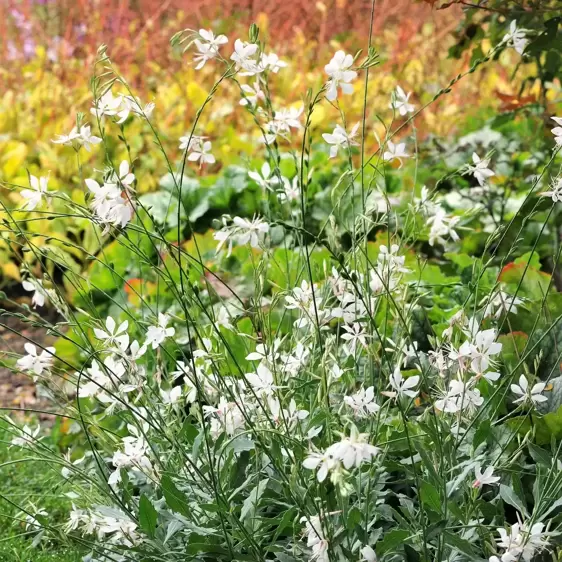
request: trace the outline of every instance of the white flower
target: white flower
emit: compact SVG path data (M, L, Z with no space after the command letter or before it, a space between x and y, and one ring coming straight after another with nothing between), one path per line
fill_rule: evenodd
M555 178L551 184L549 191L543 192L538 195L545 197L550 197L554 203L562 201L562 178ZM560 132L561 146L562 144L562 127L560 127Z
M403 354L402 364L404 368L410 360L416 360L418 357L418 345L419 345L417 341L413 341L410 345L406 343L403 345L401 350Z
M114 170L112 173L110 179L108 183L113 184L121 184L124 188L128 189L132 189L132 185L135 180L134 174L129 171L129 164L127 160L123 160L120 165L117 174Z
M503 37L503 41L509 46L514 48L520 55L522 55L529 41L526 37L526 30L517 28L517 23L514 19L510 25L508 33Z
M194 149L200 150L204 141L207 137L203 136L191 135L180 137L180 142L179 149L182 150L196 150Z
M194 146L188 156L188 161L199 161L201 166L204 163L212 164L216 162L215 156L210 153L212 146L211 141L206 141L196 146Z
M317 476L317 480L322 483L326 478L329 472L337 468L340 462L331 454L327 452L321 453L312 452L307 456L303 462L303 467L310 470L314 470L318 469Z
M312 516L311 518L303 517L299 520L305 523L305 529L304 534L307 540L307 546L312 549L312 556L309 562L329 562L328 547L328 541L325 537L323 531L320 516Z
M263 140L266 144L271 145L279 135L287 139L291 129L302 129L300 118L304 110L304 106L301 106L297 108L292 107L287 109L283 109L274 112L274 119L265 124L264 129L266 130Z
M119 112L122 105L122 96L114 96L110 89L99 98L99 99L94 102L94 106L91 110L91 113L100 119L105 116L113 117L118 115Z
M158 315L158 324L155 326L150 326L147 331L145 343L146 346L151 345L154 350L168 337L172 337L175 333L175 329L172 327L168 328L167 325L169 321L169 316L160 312Z
M396 146L392 141L388 140L387 143L387 149L383 155L383 160L389 162L390 162L396 159L400 162L400 166L402 166L402 158L408 158L409 154L405 150L405 143L398 143Z
M282 177L283 185L283 191L279 190L278 197L279 201L282 202L292 203L292 202L300 200L301 192L299 185L299 176L295 175L291 182L287 177Z
M551 131L555 137L555 141L557 145L562 147L562 117L552 117L552 119L559 126L554 127Z
M472 158L474 166L469 165L468 170L477 180L480 186L484 186L489 178L495 175L493 171L488 168L490 162L490 158L481 159L476 153L472 153Z
M435 405L437 409L442 409L443 411L452 413L462 411L472 414L483 404L484 400L477 388L472 388L473 380L466 384L459 380L455 379L450 382L450 387L447 395L445 398L445 406L441 408L441 404L438 400Z
M44 306L47 294L45 289L43 288L41 280L33 278L28 279L23 281L22 286L25 290L29 292L33 292L32 299L32 304L34 308Z
M64 528L66 532L75 531L81 526L84 534L94 534L97 524L93 515L82 509L77 509L73 504L69 515L69 519Z
M94 106L91 110L91 113L100 119L106 116L115 118L116 124L121 124L125 122L131 113L147 119L151 116L156 104L150 103L143 108L139 99L129 95L120 95L114 96L110 89L101 96L101 97L94 101Z
M140 542L140 537L136 531L137 525L132 521L124 513L116 517L103 515L96 513L95 518L96 531L100 540L107 534L111 534L111 542L123 545L130 548Z
M354 138L357 134L359 123L356 123L348 135L343 126L337 125L332 133L324 133L322 136L327 143L330 144L330 159L336 156L340 148L347 148L358 145Z
M56 135L57 138L50 141L56 144L62 144L66 146L70 146L81 137L78 131L77 127L73 127L73 128L68 135Z
M28 425L24 425L24 427L20 429L20 436L12 437L11 443L13 446L24 447L34 443L37 439L38 434L40 433L40 427L38 424L37 428L33 431Z
M535 552L546 546L548 542L543 533L544 523L535 523L529 529L526 523L515 523L510 528L509 533L503 528L499 528L498 531L500 538L497 542L497 546L506 550L501 557L501 562L521 562L519 561L532 562ZM491 557L490 560L494 559L499 560L497 557Z
M338 86L344 94L349 94L353 93L354 89L350 82L357 77L357 72L351 70L353 63L353 57L340 49L325 67L326 72L330 78L326 85L326 98L330 101L334 101L337 97Z
M162 401L165 405L172 405L178 403L182 396L182 386L176 386L168 390L160 388L160 394Z
M360 562L377 562L377 559L376 554L373 548L367 545L362 548L361 547L360 553L362 557Z
M258 367L256 373L250 373L246 374L246 378L257 395L265 395L267 396L272 395L277 386L275 385L272 372L262 363Z
M223 219L223 227L220 231L214 232L213 238L219 242L217 246L216 253L220 252L225 242L228 241L228 257L231 254L233 242L243 245L249 243L252 248L258 249L265 234L269 232L269 224L257 217L250 221L250 220L235 216L232 220L232 225L228 225L227 221L229 217L225 216Z
M235 314L233 311L232 313L224 306L220 306L217 313L216 317L215 322L217 326L221 326L230 331L234 331L234 327L232 323L232 318L233 320ZM230 315L233 314L233 316Z
M274 73L278 73L281 68L287 67L287 63L279 59L278 55L272 52L268 55L263 54L260 61L261 65L267 68Z
M517 307L524 303L523 299L511 295L499 289L495 293L488 298L483 300L481 304L487 301L486 307L484 311L484 315L485 317L493 315L495 318L499 318L504 313L508 313L517 314L518 310Z
M346 332L341 335L341 339L347 342L344 352L348 355L355 355L357 349L357 345L359 344L365 349L367 346L366 338L371 337L364 330L362 325L359 323L354 323L351 325L344 325L343 328Z
M249 243L251 247L257 249L259 246L260 235L269 232L269 225L258 218L253 219L252 221L239 217L233 217L233 225L238 228L237 242L242 245L248 243Z
M254 171L248 171L248 176L253 180L263 189L272 189L272 185L277 185L279 182L279 178L273 174L268 162L264 162L261 168L261 173Z
M54 347L46 347L39 355L36 346L29 342L27 342L23 345L27 355L23 356L17 360L17 364L18 368L29 373L32 373L37 376L41 375L45 371L49 369L52 365L56 351Z
M417 396L419 391L413 389L418 385L420 378L419 376L411 376L406 379L405 380L398 365L390 376L389 384L394 390L387 393L386 394L391 397L402 396L402 395L414 398Z
M311 286L305 279L301 283L300 287L296 287L292 290L292 294L285 297L286 304L286 308L291 309L295 309L308 310L309 305L313 300L313 290L317 289L316 285Z
M115 349L125 351L129 344L129 336L126 332L128 328L128 321L126 320L117 327L114 319L110 316L108 316L105 323L106 331L94 327L94 333L97 339L103 341L107 349Z
M123 449L114 453L112 460L115 469L108 479L108 483L111 487L121 481L121 469L133 468L141 472L142 474L147 475L152 472L152 464L147 455L149 450L149 446L144 437L140 436L128 436L123 438Z
M234 402L227 402L225 398L221 397L217 407L207 406L203 406L204 416L212 416L211 425L211 434L216 438L223 432L230 436L234 435L238 430L242 430L245 425L245 420L239 406Z
M91 146L101 143L103 139L91 134L91 127L88 125L84 125L79 128L74 127L68 135L57 135L57 138L52 140L53 143L58 144L62 144L66 146L74 146L78 148L83 145L87 151L91 151Z
M435 214L427 219L427 225L430 226L429 239L429 243L432 247L437 242L443 245L447 244L445 238L450 237L455 242L460 239L455 229L461 218L457 216L448 216L445 211L440 206L436 206Z
M199 34L200 38L195 39L194 43L198 50L193 60L198 63L195 70L202 69L206 62L215 58L218 56L220 46L224 44L228 43L228 38L224 35L219 35L215 37L213 32L210 30L200 29Z
M91 127L88 125L84 125L80 127L78 141L88 152L91 150L91 146L98 144L102 142L101 138L91 134Z
M491 357L500 353L502 348L502 344L495 341L498 333L493 329L487 329L489 330L480 331L476 333L471 351L472 360L471 365L472 370L477 373L482 373L488 369L491 361Z
M405 256L397 254L400 250L399 244L391 244L390 250L386 245L382 244L379 249L379 253L377 257L377 264L380 265L394 273L409 273L411 270L405 267Z
M121 110L119 114L122 117L116 123L122 123L126 120L130 113L148 119L150 118L155 107L155 103L147 103L143 109L140 99L129 95L121 96L122 100L121 105Z
M249 105L252 107L256 106L260 100L265 100L265 93L261 90L259 78L254 83L253 87L245 84L241 86L244 96L240 101L240 105L244 106Z
M304 105L297 107L283 108L274 112L274 119L273 121L277 134L289 133L291 129L301 129L302 127L300 122L300 118L304 110Z
M409 113L413 113L415 109L413 105L409 103L409 98L411 93L406 94L403 89L399 86L397 86L390 104L389 107L398 111L401 116L405 116Z
M91 206L94 211L98 216L103 217L107 216L110 211L113 204L113 201L121 197L121 190L113 183L106 183L101 186L95 179L87 178L85 181L87 187L93 195L93 199Z
M133 207L129 198L124 198L121 191L118 186L113 183L108 183L101 186L94 179L88 178L85 182L89 190L94 196L91 206L95 214L101 223L107 225L104 233L108 231L111 225L125 227L127 223L131 220L133 213Z
M522 402L520 403L530 402L535 405L548 400L548 398L541 394L546 389L546 383L535 383L532 388L529 388L529 383L525 376L521 375L519 379L519 384L511 384L511 391L520 396L513 402L515 403Z
M380 406L375 402L374 395L374 387L371 386L366 389L362 387L358 392L350 396L344 396L344 401L354 412L357 417L365 417L373 414L380 410Z
M35 209L41 202L44 196L47 197L48 193L48 177L42 177L38 178L35 176L30 174L29 179L31 189L25 189L21 191L21 195L26 201L26 205L23 210L31 211Z
M258 45L256 44L244 42L239 39L237 39L234 46L235 50L230 58L235 62L235 67L237 71L242 70L241 75L254 75L263 71L265 67L258 65L257 61L253 58L256 54L258 50Z
M380 449L366 442L369 434L358 434L353 428L350 437L344 438L339 442L332 445L326 450L326 455L331 455L342 462L343 466L348 470L354 466L358 467L364 462L369 462L380 453Z
M91 367L86 371L88 382L79 386L78 393L78 397L93 397L98 395L104 391L104 387L111 384L111 380L101 368L98 362L94 360Z
M278 339L273 342L272 348L268 348L263 344L256 344L256 350L247 355L245 359L253 361L256 360L263 361L267 360L272 362L279 358L279 354L277 350L282 342Z
M482 487L484 485L492 485L496 484L500 481L500 477L493 476L494 471L494 467L490 466L485 469L483 473L482 473L480 464L475 469L475 473L476 479L473 484L473 487L478 488Z

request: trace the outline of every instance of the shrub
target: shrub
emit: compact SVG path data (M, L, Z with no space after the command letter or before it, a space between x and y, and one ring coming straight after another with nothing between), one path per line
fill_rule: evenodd
M179 32L172 45L194 51L194 65L221 69L180 146L180 161L170 159L153 117L154 104L141 102L101 47L92 84L94 101L89 119L79 114L74 130L57 140L80 155L86 143L99 144L106 158L102 168L79 166L87 194L74 197L50 189L47 179L30 176L23 211L40 211L38 222L80 217L89 238L103 241L87 277L78 268L58 268L57 256L39 249L40 227L32 232L7 208L7 224L24 249L44 265L44 277L25 276L36 307L49 300L62 319L50 325L28 308L21 319L44 324L60 339L52 349L29 342L16 366L38 380L55 399L71 395L72 441L63 459L31 428L16 430L11 442L46 462L60 463L74 503L64 533L91 546L90 560L309 560L529 561L556 548L560 518L562 413L557 338L562 313L556 278L561 245L548 242L556 233L561 181L552 171L560 163L561 125L530 140L518 138L518 128L537 126L541 108L535 106L524 123L489 120L487 126L447 148L417 142L415 117L504 50L520 46L526 32L513 24L499 43L439 90L420 108L399 85L388 99L392 112L371 152L369 137L377 117L367 104L370 78L377 71L378 55L372 45L354 55L338 50L326 65L324 85L304 92L302 105L278 106L271 93L286 64L267 49L253 25L247 42L237 39L227 53L227 38L207 30ZM248 171L233 166L213 186L205 184L204 171L216 163L212 140L198 127L217 91L228 83L239 89L241 106L250 116L266 159ZM136 155L127 125L140 122L168 165L161 192L146 196L137 192ZM360 95L365 102L360 123L348 123L342 99ZM338 120L321 135L312 126L321 106L332 107ZM222 210L212 231L197 232L192 224L211 208ZM66 239L63 245L89 252L80 240ZM121 143L127 158L115 160L112 145ZM34 525L55 533L37 518Z

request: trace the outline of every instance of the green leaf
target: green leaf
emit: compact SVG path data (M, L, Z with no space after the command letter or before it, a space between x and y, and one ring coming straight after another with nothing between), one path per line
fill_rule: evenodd
M149 499L145 494L142 494L139 503L139 526L150 538L154 538L156 531L158 517L158 513Z
M256 556L238 552L235 551L232 553L226 548L219 545L206 542L189 543L185 548L185 552L188 554L197 554L199 553L221 555L228 560L254 561ZM215 556L211 560L223 560Z
M445 539L445 543L450 546L457 550L461 553L469 557L470 560L475 560L477 557L471 545L467 540L463 539L458 535L454 533L446 532L444 533Z
M404 544L405 558L406 562L419 562L420 560L420 555L418 551L417 551L411 546L407 544Z
M540 255L536 252L528 252L513 261L516 264L522 264L524 265L528 263L530 266L539 269L541 268L540 259Z
M530 442L528 445L530 455L537 464L541 464L547 467L551 467L552 463L552 458L549 452L542 448Z
M176 195L163 191L158 192L143 194L139 199L140 204L145 207L155 222L171 228L177 227L178 223L178 211L180 220L185 220L185 212L183 206L180 206Z
M189 215L189 222L195 222L205 214L209 210L210 206L208 199L203 199L192 209L190 210Z
M274 543L277 539L285 530L291 523L296 516L298 512L296 508L289 508L283 515L278 524L273 538L271 542ZM280 518L275 518L278 520Z
M351 508L348 514L346 528L347 526L348 531L353 531L356 527L360 525L362 520L362 516L361 512L358 508L354 506L355 507Z
M484 443L488 438L490 434L491 425L489 420L484 420L479 426L475 433L473 440L473 449L476 450L480 444Z
M527 515L527 511L521 499L518 497L513 489L501 483L500 488L500 496L504 502L516 508L522 515Z
M241 511L240 520L243 521L249 517L253 517L262 495L266 488L269 481L269 479L265 479L260 481L256 487L251 491L248 497L244 500L243 505Z
M507 367L511 369L515 368L519 363L520 359L523 355L528 342L528 335L522 332L512 332L500 335L496 340L503 345L501 350L502 358Z
M381 556L386 553L395 550L403 544L410 536L409 531L400 529L396 529L387 533L381 542L378 543L376 549L378 555Z
M557 440L562 439L562 406L560 406L556 412L551 412L542 417L542 420L545 424L551 435Z
M421 485L419 494L422 504L430 508L437 513L441 512L442 505L439 493L433 485L426 481L423 481Z
M461 271L466 268L472 266L476 258L468 255L464 253L458 253L448 252L444 254L444 257L448 259L456 265L458 266Z
M169 475L165 474L161 480L162 491L168 506L172 511L179 513L185 516L189 516L190 512L188 502L185 494L178 489L172 480Z

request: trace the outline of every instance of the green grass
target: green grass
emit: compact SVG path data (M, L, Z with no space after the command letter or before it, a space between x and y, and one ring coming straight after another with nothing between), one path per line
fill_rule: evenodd
M44 540L35 548L32 543L36 532L26 531L21 509L33 511L33 506L46 510L49 515L47 519L49 525L58 529L66 522L68 510L71 506L71 500L64 494L69 490L58 469L43 461L29 461L23 460L34 455L29 451L23 451L17 447L10 446L13 433L8 423L0 419L0 562L80 562L85 552L81 552L66 543L62 538L56 542ZM36 427L36 422L32 422L30 427Z
M69 550L68 547L50 545L46 544L35 548L32 547L30 539L12 536L5 539L0 542L0 560L3 562L81 562L84 552L81 553L75 550Z

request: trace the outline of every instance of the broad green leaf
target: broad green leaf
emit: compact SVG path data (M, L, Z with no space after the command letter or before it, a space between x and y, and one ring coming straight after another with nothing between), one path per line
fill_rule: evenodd
M475 451L480 444L484 443L488 438L490 434L491 425L489 420L485 420L479 424L477 429L474 435L473 442L473 447Z
M500 496L504 502L514 507L522 514L526 516L527 515L527 511L521 499L518 497L513 489L503 484L500 484Z
M384 555L385 553L394 551L400 547L410 536L409 531L401 529L396 529L389 532L384 536L383 540L378 543L376 547L376 553L380 556Z
M252 489L248 497L244 500L241 511L240 520L243 521L254 516L261 497L267 486L269 479L265 479L260 481L256 487Z
M139 526L150 538L154 538L156 531L158 516L157 512L150 500L145 494L142 494L139 503Z
M181 514L185 516L189 516L191 512L185 494L178 489L169 475L165 474L161 480L161 486L164 497L169 508L173 511Z
M419 494L422 504L430 508L437 513L441 513L442 504L438 490L434 486L425 480L421 485Z

